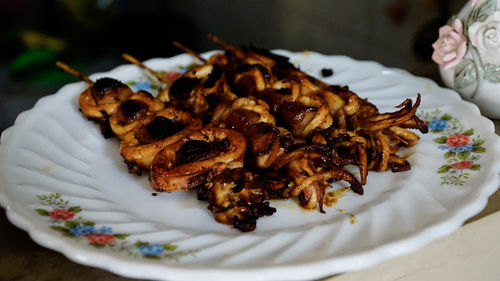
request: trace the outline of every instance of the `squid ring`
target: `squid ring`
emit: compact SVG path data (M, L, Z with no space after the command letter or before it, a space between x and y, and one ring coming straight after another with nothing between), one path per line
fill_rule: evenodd
M298 137L305 137L310 134L313 130L317 128L321 129L325 129L331 126L333 122L332 116L331 116L327 105L325 101L318 96L302 96L297 100L305 105L309 106L313 106L317 108L316 116L300 131L295 132Z
M167 146L183 138L192 131L200 129L202 125L201 121L190 114L186 112L169 107L159 111L141 121L143 124L131 130L123 136L120 148L120 152L129 168L129 172L133 173L140 174L141 168L149 169L154 158L157 153Z
M120 104L134 94L132 90L128 86L117 80L110 78L100 78L83 92L81 94L78 101L80 108L85 115L91 118L96 119L106 120L108 116L115 113Z
M172 192L182 190L186 190L199 185L205 183L209 174L212 176L220 174L225 168L238 168L243 167L243 160L246 149L246 142L244 136L240 133L233 130L213 127L211 128L205 128L193 132L186 137L166 147L156 155L152 162L150 180L153 188L159 191Z
M154 112L162 109L165 107L164 103L156 99L149 93L145 91L138 91L132 95L125 101L120 104L117 109L115 114L109 116L109 123L111 128L116 135L120 137L137 126L144 123L146 121L145 116Z

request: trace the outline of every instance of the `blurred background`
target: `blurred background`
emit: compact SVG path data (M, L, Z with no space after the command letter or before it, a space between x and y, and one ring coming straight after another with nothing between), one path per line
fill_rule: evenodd
M437 39L439 27L445 24L450 16L457 13L467 0L373 0L369 1L323 0L308 1L292 0L215 1L191 0L178 1L140 0L0 0L0 131L12 124L19 113L32 107L40 97L56 92L61 86L76 79L54 67L55 60L61 60L86 74L108 70L125 62L120 56L122 52L127 52L142 60L154 57L168 57L181 52L170 44L174 39L199 52L218 48L205 39L206 33L212 33L232 44L253 44L259 47L272 49L277 48L295 51L310 50L328 54L342 54L361 60L375 60L387 66L402 68L416 75L428 77L440 83L437 67L430 59L432 52L431 44Z

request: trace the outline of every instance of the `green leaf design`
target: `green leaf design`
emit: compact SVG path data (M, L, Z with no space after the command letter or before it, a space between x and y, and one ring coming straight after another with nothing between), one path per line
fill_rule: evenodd
M486 80L492 83L499 83L500 81L500 65L486 64L484 67L484 76Z
M457 89L462 89L467 87L471 85L477 81L477 71L475 67L474 62L472 59L466 58L459 63L455 69L454 78L454 84Z
M77 221L66 221L65 224L66 227L70 229L76 227L80 225L81 224Z
M180 70L189 70L198 66L199 64L196 63L192 63L188 65L179 65L176 67Z
M144 242L139 240L136 240L138 241L134 244L136 247L149 245L149 244L148 242Z
M177 249L179 247L176 245L168 244L164 244L162 245L164 250L171 251L173 251Z
M478 147L482 145L483 143L484 145L485 140L481 139L477 140L477 141L473 143L473 147Z
M472 152L477 153L482 153L486 152L486 149L480 146L476 146L478 147L474 147L472 151Z
M464 132L463 131L463 135L465 135L469 136L474 134L474 130L472 128L468 130Z
M35 209L35 211L39 214L44 216L48 216L49 214L49 212L43 209Z
M68 229L62 226L53 225L53 226L49 227L52 229L60 232L65 236L74 237L74 235L70 233Z
M457 158L462 159L460 160L464 160L466 159L470 156L471 152L469 151L463 151L465 152L460 152L457 154Z
M96 223L92 221L86 220L82 220L82 223L83 225L94 226Z
M482 22L487 19L486 18L496 10L497 4L496 0L486 0L478 6L470 10L466 17L464 21L464 30L467 31L472 24L477 21Z
M442 144L446 143L446 142L448 138L446 136L442 136L442 137L435 138L434 141L437 143Z
M136 84L136 82L134 81L126 81L125 84L129 86L132 86Z
M129 234L114 234L114 237L118 239L122 240L129 236Z
M451 167L450 165L443 165L438 169L438 173L445 173L449 171Z
M153 259L162 259L160 257L151 255L143 255L144 258Z
M452 116L446 113L447 114L442 115L440 119L442 120L446 120L447 121L452 119Z
M475 164L469 169L474 170L480 170L481 169L481 165L477 164Z
M80 210L82 210L80 206L73 206L75 207L71 207L67 210L70 211L74 213L78 213L82 211Z
M90 244L91 245L95 247L96 248L100 248L98 249L105 247L105 245L104 244L100 244L92 242L88 244Z
M446 159L455 157L456 156L456 152L453 152L450 151L446 152L444 156Z

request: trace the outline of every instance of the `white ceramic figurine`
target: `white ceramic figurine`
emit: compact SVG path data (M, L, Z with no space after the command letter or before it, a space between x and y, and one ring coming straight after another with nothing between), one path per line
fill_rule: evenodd
M491 118L500 119L500 4L500 0L470 0L457 16L452 17L447 24L439 29L439 39L433 44L434 52L431 58L439 64L441 76L446 86L457 90L464 98L477 104L483 114Z

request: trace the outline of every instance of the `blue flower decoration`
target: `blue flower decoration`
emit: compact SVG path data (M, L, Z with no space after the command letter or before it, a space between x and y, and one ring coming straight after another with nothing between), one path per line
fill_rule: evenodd
M442 145L438 146L439 149L444 150L448 150L451 148L449 146L445 145Z
M76 236L86 236L84 235L95 233L95 229L93 226L87 225L80 225L69 229L69 231L70 233Z
M143 245L137 246L138 251L143 255L150 256L157 256L163 253L164 249L162 245L158 244L151 244L149 245Z
M449 151L457 153L469 151L473 150L473 145L469 144L467 145L465 145L457 147L450 147Z
M146 91L150 91L151 89L151 83L148 81L139 81L135 83L134 86L138 91L141 90Z
M97 233L101 233L112 234L112 228L108 226L102 226L95 232Z
M446 120L434 120L429 123L429 128L432 130L441 130L445 129L448 124L448 121Z

